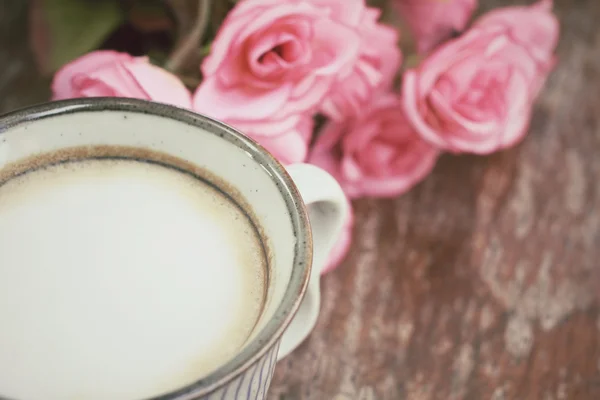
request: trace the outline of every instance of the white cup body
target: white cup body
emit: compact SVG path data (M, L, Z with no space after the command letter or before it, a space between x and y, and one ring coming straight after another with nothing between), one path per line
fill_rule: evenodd
M290 172L300 184L300 191L283 167L261 147L232 128L206 117L165 105L130 99L103 98L99 99L81 99L51 103L19 111L0 118L0 169L30 157L59 150L95 146L125 146L150 150L179 158L210 172L220 181L231 185L249 207L262 231L269 258L268 289L265 305L256 327L248 341L233 359L226 362L208 376L200 377L194 384L160 396L155 399L264 399L277 359L293 350L310 332L316 320L319 304L319 264L311 275L313 259L312 234L305 201L316 207L313 225L319 228L315 234L320 243L314 253L321 264L340 231L346 205L343 194L333 179L322 171L300 166L290 168ZM293 322L289 331L285 332L301 305L307 289L309 302L298 315L302 318Z

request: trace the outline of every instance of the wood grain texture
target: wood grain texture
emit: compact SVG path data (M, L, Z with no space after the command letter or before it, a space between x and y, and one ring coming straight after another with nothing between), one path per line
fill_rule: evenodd
M278 365L270 399L387 399L391 400L502 399L537 400L600 399L600 184L600 28L600 3L596 0L556 0L556 11L561 20L562 36L558 52L560 61L536 107L528 138L519 147L488 157L444 156L430 178L406 195L395 200L366 200L355 203L358 219L352 250L344 265L323 279L323 309L317 328L305 344ZM507 1L481 0L483 10L511 3Z
M531 400L600 399L600 184L600 30L600 2L596 0L554 0L563 30L558 52L560 61L537 105L528 138L516 148L489 157L443 156L431 177L406 195L394 200L363 200L356 202L357 226L350 255L340 268L324 278L322 313L314 333L298 350L278 365L269 399L448 400ZM0 113L48 99L48 82L37 77L28 47L25 29L25 1L0 1ZM512 3L505 0L481 0L483 10Z

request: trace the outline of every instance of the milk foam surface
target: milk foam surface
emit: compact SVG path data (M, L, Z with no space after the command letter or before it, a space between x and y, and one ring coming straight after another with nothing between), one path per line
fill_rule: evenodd
M220 365L235 354L246 340L259 316L265 289L265 261L259 239L246 215L221 193L189 175L157 165L121 160L90 160L85 162L67 163L28 173L0 187L0 395L20 400L64 400L68 399L135 400L159 395L191 383Z

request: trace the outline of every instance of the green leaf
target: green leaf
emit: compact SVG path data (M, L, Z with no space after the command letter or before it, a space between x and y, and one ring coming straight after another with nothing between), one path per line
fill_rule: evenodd
M209 55L211 51L211 47L212 43L207 43L207 44L203 46L200 50L201 57L204 57Z
M42 0L42 11L48 27L50 38L48 65L44 69L53 72L66 63L86 53L98 48L111 32L124 22L124 15L117 0Z
M152 64L157 66L162 67L168 58L168 54L166 52L156 49L152 49L148 51L147 56L149 57L150 61Z

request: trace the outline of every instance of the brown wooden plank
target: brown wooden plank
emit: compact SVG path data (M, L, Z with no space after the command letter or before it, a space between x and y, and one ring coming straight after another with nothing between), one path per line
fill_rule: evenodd
M574 399L600 399L600 200L600 42L600 2L595 0L555 1L563 32L558 52L560 61L536 108L528 138L518 147L490 157L444 156L430 178L408 194L396 200L365 200L357 202L358 224L351 253L342 267L325 278L323 311L317 327L307 343L278 365L270 399L386 399L393 400L500 399L545 400ZM483 9L510 4L506 1L481 1Z

